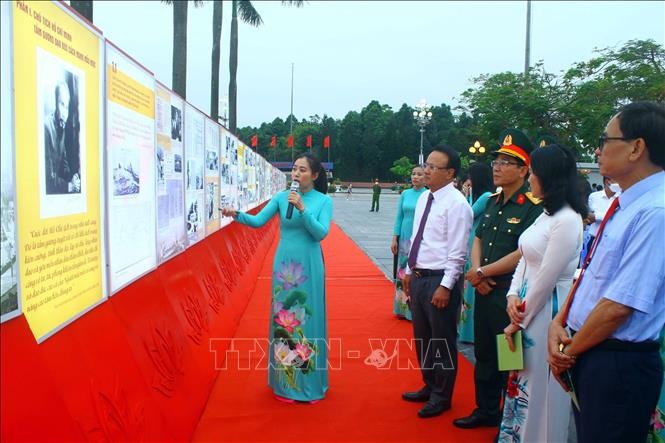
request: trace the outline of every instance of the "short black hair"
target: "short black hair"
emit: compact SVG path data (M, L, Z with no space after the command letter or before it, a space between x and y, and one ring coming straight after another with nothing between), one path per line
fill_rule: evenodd
M644 138L649 156L650 161L662 168L665 168L665 106L653 102L643 101L639 101L627 105L620 109L617 116L623 137L630 139Z
M458 152L452 148L448 146L443 144L439 144L432 149L432 151L436 151L442 153L446 155L448 159L447 168L455 170L453 177L457 177L458 173L460 172L461 166L461 160Z
M543 194L543 207L551 216L568 203L575 212L583 216L587 215L587 209L579 190L575 155L569 148L558 144L551 144L534 150L531 155L531 170L540 182ZM587 186L590 187L587 181Z

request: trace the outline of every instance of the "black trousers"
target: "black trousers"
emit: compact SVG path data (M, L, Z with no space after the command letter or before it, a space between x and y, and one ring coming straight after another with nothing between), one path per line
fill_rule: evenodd
M372 199L372 203L371 210L374 211L379 211L379 194L373 194Z
M495 416L501 414L500 406L507 380L507 372L498 371L498 363L496 343L496 336L501 333L510 322L506 309L507 303L505 297L509 288L494 289L487 295L482 295L475 291L474 330L474 353L476 360L476 364L474 368L475 395L477 406L481 414L488 416Z
M413 275L410 282L410 304L417 356L420 364L423 381L430 390L430 401L443 403L447 405L451 404L457 371L457 338L456 315L461 299L461 279L450 292L450 302L445 308L440 309L431 304L432 297L441 282L442 276L434 276L417 278Z
M650 418L657 404L663 379L663 364L658 351L636 352L600 349L596 347L580 355L572 371L573 384L577 394L581 411L573 407L577 433L577 442L582 443L608 442L627 443L642 443L646 441L650 423Z

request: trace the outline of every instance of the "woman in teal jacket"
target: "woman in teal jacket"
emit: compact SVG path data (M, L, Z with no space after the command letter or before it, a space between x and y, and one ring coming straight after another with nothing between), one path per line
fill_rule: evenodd
M393 308L393 312L397 317L411 320L411 313L408 304L407 298L402 288L402 279L404 276L407 263L413 226L414 214L417 201L421 193L425 190L424 183L424 171L422 167L414 167L411 173L411 180L413 187L402 192L398 205L396 219L394 226L391 248L393 255L397 255L398 272L394 282L395 286Z

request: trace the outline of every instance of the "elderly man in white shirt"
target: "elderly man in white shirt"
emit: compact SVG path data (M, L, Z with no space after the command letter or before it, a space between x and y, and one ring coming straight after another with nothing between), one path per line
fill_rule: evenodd
M588 230L588 237L587 246L591 245L598 231L600 225L613 199L617 197L620 192L620 187L613 180L608 177L603 177L603 189L590 194L588 200L588 211L587 220L589 221Z
M402 398L407 401L427 403L418 411L418 417L425 418L436 416L450 409L457 370L457 339L456 316L461 298L461 279L467 254L469 236L473 220L473 214L470 206L464 197L454 186L454 180L461 167L459 153L446 146L438 146L430 153L425 164L425 182L429 189L420 196L416 206L409 258L403 285L410 300L417 354L425 386L418 391L402 393Z

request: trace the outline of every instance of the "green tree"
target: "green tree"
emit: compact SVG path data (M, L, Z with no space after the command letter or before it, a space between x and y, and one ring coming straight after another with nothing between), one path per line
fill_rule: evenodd
M219 101L219 76L220 62L221 40L223 9L223 5L222 0L213 0L213 16L212 41L211 88L211 96L210 115L213 120L217 122L219 117L219 111L218 107Z
M579 160L592 160L597 138L602 132L605 124L621 105L638 100L665 101L665 49L651 40L631 40L618 49L608 48L597 50L597 56L588 61L576 63L562 75L547 73L541 60L527 74L507 72L492 75L484 74L474 79L475 86L462 93L462 104L459 108L472 115L476 137L491 147L501 131L509 126L523 129L534 140L539 134L548 133L577 151Z
M563 83L570 92L570 97L563 110L571 137L580 144L587 158L591 158L597 138L602 132L605 124L618 108L630 102L642 100L665 102L665 48L651 40L631 40L618 49L607 48L596 50L597 56L586 62L575 63L563 76Z
M250 0L232 0L232 17L230 35L230 45L229 68L230 75L229 82L229 129L232 133L236 133L237 127L237 79L238 57L238 14L240 14L240 19L245 23L255 27L259 26L264 22ZM303 0L283 0L282 5L292 5L298 7L303 5Z
M462 95L462 101L466 106L460 107L471 114L477 122L477 138L492 144L503 130L510 127L520 128L532 138L543 132L553 133L558 136L565 126L562 120L561 105L565 102L566 94L554 75L547 73L542 62L538 62L535 66L531 67L528 74L507 72L490 75L482 75L472 80L479 86L465 91Z
M189 1L162 0L162 2L173 7L173 44L172 67L172 90L186 100L187 55L187 21L188 5ZM194 0L193 4L196 7L203 6L203 1L199 0Z
M412 163L407 156L403 156L393 162L393 167L390 168L390 170L394 175L398 177L400 181L407 179L410 176L411 172L416 165Z
M70 6L85 18L91 23L93 23L93 0L70 0Z

